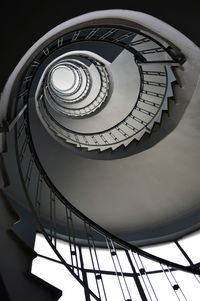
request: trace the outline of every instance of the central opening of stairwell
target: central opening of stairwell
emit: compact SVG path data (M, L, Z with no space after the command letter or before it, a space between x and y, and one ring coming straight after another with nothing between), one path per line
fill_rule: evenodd
M73 71L73 70L66 66L62 66L61 64L61 66L54 68L51 74L51 80L50 78L51 83L56 90L60 92L64 92L69 90L75 85L76 81L77 80Z

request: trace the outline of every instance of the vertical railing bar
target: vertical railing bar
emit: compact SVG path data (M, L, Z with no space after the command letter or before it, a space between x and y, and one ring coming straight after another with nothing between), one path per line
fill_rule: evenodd
M75 261L76 263L78 276L80 277L79 275L79 271L78 266L79 268L78 263L77 252L77 248L75 236L74 232L75 234L74 228L72 214L71 209L70 211L71 222L72 228L72 236L74 247Z
M187 301L187 299L184 294L181 287L179 285L176 279L171 270L171 269L168 268L170 267L167 267L169 271L169 272L174 280L175 282L178 286L179 287L182 294L185 300Z
M40 172L39 171L38 178L36 191L35 202L35 208L37 212L40 211L38 210L40 205L41 191L42 180Z
M50 226L51 224L50 229L50 234L51 242L53 239L53 232L52 228L53 222L52 207L52 191L50 188Z
M157 301L159 301L156 294L151 282L149 278L148 274L147 274L142 261L139 254L138 253L138 257L143 268L146 276L150 285L155 297Z
M109 239L106 237L106 241L108 248L110 252L110 253L113 263L115 271L115 273L117 277L119 284L124 300L126 301L126 299L122 286L121 281L118 274L122 274L121 273L117 271L116 265L114 261L114 259L111 252L112 252L111 249L109 241L112 239L107 240Z
M32 155L31 157L30 164L30 168L29 173L27 179L27 185L26 185L28 190L29 187L31 178L31 177L33 166L34 161ZM26 184L26 182L24 183Z
M26 150L28 142L28 140L27 136L24 140L22 147L19 153L20 162L21 160L22 162L24 155L24 154Z
M27 181L29 174L29 172L32 160L32 156L30 153L30 156L28 166L26 173L25 179L24 180L27 188Z
M131 297L129 289L125 278L124 275L121 265L117 252L115 247L113 243L113 241L111 241L112 247L116 254L116 256L121 272L121 274L123 278L127 291L130 298L131 300ZM123 251L125 251L124 249Z
M161 268L167 279L170 284L171 287L173 291L178 299L179 301L180 299L176 291L174 290L173 285L167 274L166 270L164 269L162 264L160 263ZM169 269L167 266L168 270L169 272Z
M147 291L150 298L151 301L152 299L152 298L148 288L145 280L140 270L139 266L135 257L135 256L131 250L131 253L133 257L137 267L140 275L144 284L145 287ZM139 256L138 253L137 255Z
M66 205L66 214L67 222L67 226L69 241L70 252L71 258L71 263L73 268L72 268L74 272L74 265L72 253L71 237L71 232L69 220L70 217L68 213L68 210L70 210Z
M40 176L41 176L39 171L38 177L36 190L35 201L35 207L34 205L35 209L37 207L37 203L39 194L39 190L40 180Z
M194 274L193 274L198 283L200 284L200 281L198 276Z
M174 242L183 255L188 261L190 264L191 265L193 265L193 263L191 259L185 251L178 242L179 241L174 241Z
M125 250L127 257L133 272L133 277L135 282L141 298L142 298L142 301L148 301L145 293L141 284L135 268L132 261L129 253L128 250Z
M39 191L37 205L37 211L39 215L40 213L41 204L42 198L42 193L43 181L43 177L40 172L40 178Z
M190 257L189 256L182 247L176 239L174 242L177 246L181 252L188 261L190 264L191 265L193 265L194 264ZM200 281L198 277L196 276L198 275L193 274L198 283L200 284Z
M16 113L15 111L15 116L13 117L12 118L8 123L8 129L10 132L17 123L23 115L24 112L27 108L27 104L24 103L22 108L21 108L19 112Z
M53 190L53 200L52 198L53 202L53 222L54 236L54 244L56 248L57 241L57 237L56 222L56 208L55 197L55 193Z
M177 246L184 256L188 261L190 264L191 265L193 265L194 264L190 257L189 256L182 247L176 239L174 242ZM200 284L200 282L199 277L196 276L198 275L193 274L198 283Z
M94 262L92 253L91 246L89 239L89 233L88 235L87 225L85 221L84 220L84 224L87 238L88 242L88 246L89 250L92 263L93 269L95 272L94 271L96 283L97 287L97 289L99 296L99 297L101 301L101 298L99 286L96 276L96 271Z
M84 263L83 259L82 250L81 246L78 246L80 257L80 261L81 269L82 273L83 281L85 284L84 289L85 297L85 301L91 301L90 299L90 295L86 289L85 290L85 285L88 289L89 288L88 285L87 274L84 267Z
M90 235L93 247L96 260L97 266L98 269L100 274L101 274L101 271L99 263L97 254L96 249L96 248L92 234L90 225L89 224ZM105 298L106 301L107 299L107 298L105 290L104 283L102 278L101 276L101 280L100 278L102 286Z
M17 133L17 137L19 140L19 136L20 137L25 126L25 120L23 119L18 129Z

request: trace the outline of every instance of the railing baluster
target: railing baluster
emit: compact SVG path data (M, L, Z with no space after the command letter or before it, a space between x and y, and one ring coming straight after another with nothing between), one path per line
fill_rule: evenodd
M54 233L54 244L56 248L57 239L57 235L56 222L56 205L55 192L53 192L53 201L52 199L53 203L53 223L54 227L53 225Z
M66 215L67 229L69 242L70 252L71 259L71 263L73 267L73 268L72 268L74 272L74 266L75 266L74 261L73 254L72 256L73 252L72 247L72 242L71 227L71 222L70 224L71 218L70 214L70 210L66 205Z
M138 276L134 265L130 255L129 252L132 252L129 250L130 251L126 250L125 249L126 254L132 270L133 272L133 277L135 282L140 295L142 299L142 301L148 301L142 286L141 284Z
M152 301L152 298L148 288L145 280L143 276L145 274L142 273L138 263L133 252L131 250L131 254L134 260L137 267L139 273L143 282L145 288L151 301Z
M80 256L80 261L81 269L83 277L83 282L85 283L85 287L89 288L87 287L90 287L88 285L87 274L84 268L84 262L82 252L82 247L80 246L78 247ZM85 301L90 301L90 296L84 287L85 293Z
M89 233L90 233L89 235L93 248L94 253L94 257L96 261L96 263L99 273L100 274L96 276L98 280L99 279L100 280L103 292L104 298L105 296L105 301L107 301L107 299L104 283L102 278L101 269L99 264L98 255L97 257L97 252L94 240L92 233L92 231L90 225L89 226Z
M110 253L113 263L115 271L119 284L123 297L124 300L126 301L126 299L122 286L121 281L119 277L119 272L117 270L116 264L113 257L115 255L115 251L112 250L112 244L111 240L106 238L106 240L107 246L110 252Z
M70 218L72 233L72 237L74 248L74 253L73 251L72 255L75 256L75 261L77 269L77 273L80 278L80 274L79 274L80 272L78 268L78 262L77 251L78 249L76 243L75 233L73 219L72 215L72 211L70 209L70 214L71 220Z
M90 226L85 222L84 225L85 227L85 231L88 242L88 246L90 254L92 264L94 272L96 284L99 298L101 299L99 300L102 300L101 297L100 289L98 281L99 280L101 279L101 274L100 269L98 269L98 266L96 261L97 269L95 266L95 261L93 257L91 246L93 246L93 244L89 241L93 238L91 238L90 230ZM98 274L95 272L98 270ZM86 228L89 227L89 230Z
M29 184L30 184L31 177L33 166L34 160L31 154L29 161L27 170L25 178L25 182L27 189L29 188Z
M90 225L89 226L89 236L91 240L94 252L96 262L100 277L98 278L96 279L100 279L101 283L104 296L106 301L107 301L107 298L105 290L104 283L102 278L101 271L98 258L97 253L96 247L95 244L93 237L92 232ZM98 277L98 275L96 276Z
M141 259L141 257L138 253L138 257L141 264L143 268L143 271L147 278L153 293L157 301L159 301L156 294L152 284L149 278L148 273L147 274L145 268Z
M28 141L28 137L25 137L23 144L19 153L19 157L20 161L22 161L24 157L25 152L26 152Z
M35 207L38 214L39 214L41 202L42 187L43 179L42 181L42 176L39 171L38 177L36 190L35 201Z
M172 277L175 283L174 288L174 290L180 289L180 291L184 299L187 301L187 299L184 294L181 287L179 285L173 273L169 267L167 265L168 270Z
M54 240L54 246L56 247L57 238L56 231L56 214L55 197L55 193L51 188L50 190L50 212L51 226L50 235L51 233L51 237L52 243Z
M180 299L176 291L176 289L174 289L174 286L169 277L165 269L164 269L162 264L160 264L163 272L167 279L170 285L178 300L180 301ZM169 270L167 266L168 272Z
M132 301L130 300L132 300L131 297L129 289L125 278L124 275L121 265L117 252L117 251L113 242L112 240L111 242L112 248L112 252L113 252L117 255L113 255L116 256L117 260L120 270L120 272L122 276L125 286L127 290L128 296L129 294L129 299L125 299L128 300ZM124 249L123 251L125 251Z
M25 128L25 120L23 119L20 126L19 126L17 134L17 138L19 139L19 137L20 137L22 133L24 128Z
M53 219L52 212L52 199L51 201L52 196L51 195L52 193L51 188L49 192L50 192L49 200L50 198L50 205L49 203L50 207L50 238L52 242L53 236L52 225L53 221L52 223Z
M71 257L71 261L73 268L73 272L74 270L74 268L77 267L76 271L78 276L80 277L80 271L79 266L78 253L77 253L79 249L76 243L75 233L73 221L72 212L69 208L66 207L66 211L67 229L69 241L70 253ZM80 257L80 254L79 255Z
M190 265L193 265L194 264L190 257L189 256L182 247L179 243L178 241L174 241L174 242L179 249L183 255L188 261ZM200 281L199 276L195 275L194 276L199 284L200 284Z

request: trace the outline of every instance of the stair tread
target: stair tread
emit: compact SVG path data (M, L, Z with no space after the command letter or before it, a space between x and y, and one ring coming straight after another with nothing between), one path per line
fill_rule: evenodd
M62 291L49 283L39 277L35 275L30 272L27 272L26 274L28 278L32 279L37 282L45 288L49 290L55 298L60 298L62 295Z
M25 241L17 234L16 233L13 229L8 229L8 233L12 236L15 241L17 241L27 254L29 254L29 256L30 256L32 260L37 257L37 254Z

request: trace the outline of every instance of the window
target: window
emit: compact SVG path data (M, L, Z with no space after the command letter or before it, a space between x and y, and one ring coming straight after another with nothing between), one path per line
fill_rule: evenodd
M112 256L108 249L96 248L95 251L88 247L84 246L76 246L77 259L75 272L79 273L80 279L87 283L89 287L101 300L114 301L122 301L127 300L142 301L138 286L133 277L133 271L129 259L131 258L137 273L140 284L148 300L170 301L183 300L196 301L200 293L200 278L192 274L172 269L162 264L155 262L137 254L131 253L129 258L125 250L116 249L116 253ZM89 297L83 287L71 274L55 254L41 233L37 233L35 243L35 250L38 254L37 258L33 260L32 269L32 273L50 283L63 291L63 295L59 301L75 300L87 300L94 301L94 297ZM186 252L196 250L198 243L199 235L199 231L175 242L165 243L142 248L148 252L155 255L183 265L189 265ZM57 238L57 249L70 266L75 264L71 255L69 243ZM193 252L191 258L199 262L198 252Z

